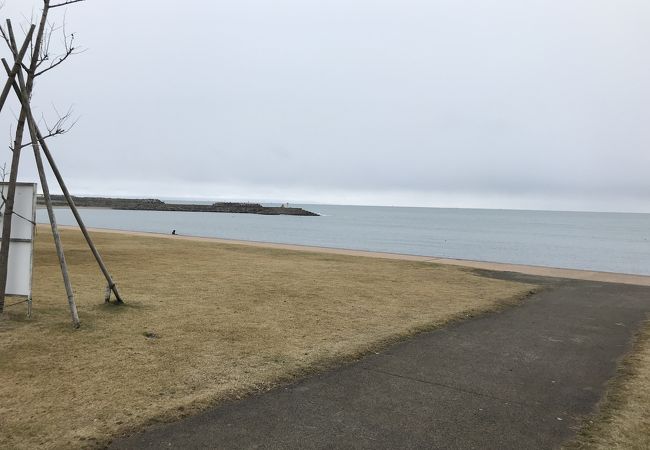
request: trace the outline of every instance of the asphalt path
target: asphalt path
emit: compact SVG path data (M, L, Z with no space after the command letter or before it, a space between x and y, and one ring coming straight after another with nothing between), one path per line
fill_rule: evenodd
M634 335L650 311L650 287L577 280L543 278L513 273L484 271L485 276L541 283L545 288L519 305L446 326L435 331L422 334L353 363L262 394L224 404L178 422L152 427L142 433L114 440L111 449L207 448L242 449L249 448L343 448L536 449L555 448L572 438L586 416L594 412L609 380L616 374L617 365L631 348Z

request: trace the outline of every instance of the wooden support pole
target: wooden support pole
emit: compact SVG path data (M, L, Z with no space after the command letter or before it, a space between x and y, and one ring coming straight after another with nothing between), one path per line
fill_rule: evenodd
M2 91L0 95L0 111L1 111L6 101L8 95L17 74L21 68L22 61L29 46L35 28L35 24L32 24L27 34L24 42L20 50L16 53L14 65L12 69L8 73L8 78ZM9 19L6 23L10 24Z
M69 306L73 328L80 328L80 322L68 270L63 248L57 223L53 208L44 166L43 164L37 139L31 114L28 114L28 124L30 128L31 139L42 189L50 222L56 250L60 266Z
M74 296L74 294L69 276L67 265L55 215L53 210L52 203L46 176L35 131L32 131L33 127L33 116L28 119L30 130L33 134L32 143L42 189L47 209L52 232L66 292L70 311L73 328L80 328L80 322Z
M22 70L17 72L18 86L18 92L16 92L26 113L26 117L31 140L31 144L33 149L42 189L47 209L58 258L66 291L72 322L74 328L79 328L80 324L77 308L74 298L74 294L70 280L67 265L55 215L53 209L46 175L40 152L36 130L36 124L32 112L23 75ZM14 50L16 50L16 44L14 35L10 24L8 24L8 30L11 44ZM3 57L2 62L5 67L5 71L9 66Z
M123 300L118 290L117 286L110 275L102 258L94 244L81 217L72 197L69 192L66 185L50 152L46 142L43 138L38 128L36 128L37 136L42 149L57 180L72 212L101 270L107 281L108 285L116 297L116 303L122 304Z

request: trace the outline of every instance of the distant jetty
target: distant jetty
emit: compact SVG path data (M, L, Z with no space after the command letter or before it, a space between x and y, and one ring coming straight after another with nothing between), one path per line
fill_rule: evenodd
M72 196L76 207L97 208L105 208L121 210L164 211L199 212L232 213L271 215L314 216L320 215L300 208L284 206L274 207L263 206L257 203L219 202L208 204L189 204L167 203L157 199L131 199L96 197L82 197ZM51 195L53 207L67 206L67 201L63 195ZM44 199L40 194L37 200L38 205L44 206Z

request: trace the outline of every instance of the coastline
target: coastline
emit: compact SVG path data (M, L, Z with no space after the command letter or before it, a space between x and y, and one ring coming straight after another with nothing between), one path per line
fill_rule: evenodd
M267 215L312 216L319 216L319 214L297 207L291 207L286 203L276 206L264 206L260 203L240 202L215 202L210 204L204 203L170 203L154 198L138 198L132 199L122 198L71 196L77 207L96 208L107 208L117 210L152 211L181 212L237 213ZM68 199L62 195L51 195L51 206L68 206ZM37 196L37 204L44 205L45 201L43 196Z
M136 432L156 422L171 421L235 399L267 390L353 361L422 332L522 303L539 285L484 276L460 268L386 259L343 256L174 239L128 233L90 232L126 299L124 307L103 303L105 281L79 229L60 229L81 322L80 330L72 330L57 254L48 225L44 225L35 238L32 320L25 319L24 308L10 308L0 323L0 382L0 402L8 413L0 428L0 440L6 448L29 449L40 447L75 448L105 448L116 436ZM26 420L39 426L25 427Z
M650 286L650 276L631 274L574 269L482 261L447 258L347 249L293 244L287 244L208 237L164 234L152 232L130 231L89 227L88 231L118 234L164 238L168 239L210 242L297 251L377 258L425 262L501 272L515 272L528 275L625 284L644 286ZM78 226L59 225L59 229L79 230ZM38 224L37 227L50 228L43 224Z
M415 336L452 323L479 329L477 337L488 365L481 369L474 352L466 352L466 362L451 364L482 376L487 373L498 377L488 379L485 386L503 393L504 371L512 364L530 379L520 384L526 399L532 391L541 398L530 402L543 410L527 417L549 416L565 418L566 406L547 411L547 393L573 407L572 391L582 397L584 362L573 362L579 354L600 369L608 361L607 377L615 373L612 368L630 347L621 344L621 336L628 342L647 311L647 287L556 278L522 277L517 273L465 270L472 262L383 253L92 228L91 233L129 300L124 308L100 303L103 279L78 228L70 225L61 230L82 319L82 332L71 332L65 325L68 307L61 297L59 265L48 225L42 224L35 242L35 261L36 334L21 310L9 311L11 319L0 323L8 337L0 347L0 359L7 362L0 372L7 395L5 401L12 414L0 432L0 439L17 448L32 448L46 441L68 448L105 447L118 436L136 433L149 425L194 416L250 394L269 390L337 367ZM492 350L505 340L513 344L501 354L506 360L495 373ZM586 420L569 412L561 426L573 430ZM474 262L490 269L536 270L540 268ZM534 355L538 370L521 363L521 355ZM547 390L550 380L563 380L562 390ZM25 416L39 423L38 430L23 427ZM494 343L486 340L486 325L499 336ZM454 362L460 334L455 335L450 352ZM439 367L441 354L434 351L432 364ZM584 271L568 271L583 279L591 275ZM66 373L64 380L50 376L51 371ZM590 386L606 386L603 380L585 382ZM17 354L37 355L28 359L8 357ZM574 389L564 383L565 378L578 382ZM604 347L616 352L614 356L601 353ZM512 424L510 414L503 425L508 430ZM503 404L497 395L495 409ZM464 416L465 408L454 399ZM416 352L414 362L421 364Z

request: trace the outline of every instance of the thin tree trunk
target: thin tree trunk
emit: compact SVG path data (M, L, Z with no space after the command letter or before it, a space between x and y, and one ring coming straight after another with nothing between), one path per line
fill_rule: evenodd
M23 106L18 122L14 142L14 146L10 171L10 177L5 204L5 217L3 223L3 233L0 245L0 314L4 309L6 292L9 250L11 234L13 209L15 194L15 185L17 178L19 162L26 117L26 110ZM35 73L38 63L39 54L47 21L47 17L49 10L49 0L44 0L44 6L39 24L36 40L33 47L26 85L24 93L28 102L30 101ZM7 19L7 25L11 43L12 51L14 55L14 66L18 62L19 54L13 35L13 31L11 21ZM19 63L19 67L16 73L22 70ZM18 98L23 98L21 94Z
M8 188L6 193L2 235L0 247L0 314L4 309L8 269L8 262L12 223L16 183L25 122L26 112L24 108L22 108L16 130L12 158Z

